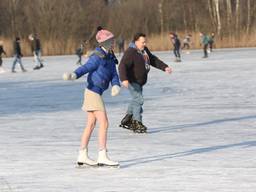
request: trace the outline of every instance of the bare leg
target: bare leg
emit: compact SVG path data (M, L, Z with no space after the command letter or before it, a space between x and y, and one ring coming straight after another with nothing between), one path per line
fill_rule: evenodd
M99 149L101 150L106 149L107 137L108 121L107 115L106 112L102 111L94 111L94 114L96 118L99 123Z
M99 122L99 150L97 162L98 162L98 166L115 166L113 167L119 166L119 163L115 161L110 160L107 154L107 145L106 147L107 139L107 138L108 120L106 112L100 111L95 111L94 113L98 122Z
M91 134L94 129L96 121L96 119L94 113L95 112L87 112L87 124L85 128L82 136L81 139L80 149L83 150L81 149L87 148Z

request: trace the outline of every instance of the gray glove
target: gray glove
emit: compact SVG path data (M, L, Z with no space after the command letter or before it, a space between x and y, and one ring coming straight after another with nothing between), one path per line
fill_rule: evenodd
M119 94L120 90L120 86L116 85L114 85L111 90L111 96L117 96Z
M77 77L75 73L64 73L62 77L63 77L63 80L73 80L77 79Z

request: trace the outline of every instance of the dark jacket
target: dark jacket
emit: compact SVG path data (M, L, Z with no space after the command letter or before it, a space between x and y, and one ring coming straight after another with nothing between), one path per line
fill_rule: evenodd
M203 35L201 38L201 43L204 45L208 45L209 41L209 39L207 35Z
M37 52L41 50L41 44L39 39L37 38L36 38L31 42L31 46L32 52Z
M208 38L208 42L209 44L213 44L214 42L214 37L216 36L212 35L209 37Z
M1 58L2 54L5 54L6 56L6 52L4 50L2 45L0 45L0 56Z
M175 49L180 49L180 45L181 45L180 41L177 35L175 35L171 40Z
M20 42L19 41L15 41L14 44L14 54L18 57L22 57L23 56L21 52Z
M83 45L79 45L81 46L75 50L77 51L75 52L77 56L81 57L83 55L84 51L84 46Z
M88 61L83 65L74 71L77 76L77 78L79 78L85 74L88 73L87 82L88 83L87 87L88 89L101 95L109 86L110 81L112 85L116 85L120 86L119 78L116 69L116 65L112 54L108 53L107 55L101 48L97 47L93 54L90 56Z
M149 59L148 65L144 58L142 53L137 49L136 50L135 44L130 44L129 48L125 51L123 56L120 62L119 69L119 73L121 81L128 80L130 84L131 83L137 83L142 86L147 82L147 77L149 70L149 65L150 65L161 70L165 71L165 68L169 66L167 65L150 52L148 48L146 46L144 50Z

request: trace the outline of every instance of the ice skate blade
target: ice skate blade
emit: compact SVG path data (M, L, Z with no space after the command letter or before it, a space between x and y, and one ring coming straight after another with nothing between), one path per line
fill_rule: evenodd
M147 134L147 132L145 131L137 132L139 131L136 132L134 131L135 134Z
M136 133L140 134L147 133L147 129L134 129L133 132Z
M120 168L120 164L116 165L109 165L101 163L98 163L98 167L101 168Z
M132 130L133 129L129 127L121 124L118 126L128 130Z
M146 129L142 130L138 129L133 130L134 133L142 134L144 133L147 133L147 130Z
M77 161L76 168L97 168L98 166L98 164L91 165L89 164L78 162Z

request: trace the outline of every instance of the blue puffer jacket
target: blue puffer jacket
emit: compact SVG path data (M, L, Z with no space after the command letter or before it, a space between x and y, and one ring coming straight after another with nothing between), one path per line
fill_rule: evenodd
M88 85L87 87L88 89L101 95L109 86L110 81L111 82L111 86L116 85L120 86L119 78L116 70L116 66L115 62L114 57L112 54L108 53L108 54L103 51L100 47L97 47L92 55L90 56L88 61L73 72L77 75L77 78L79 78L84 75L84 74L89 73L87 80Z

